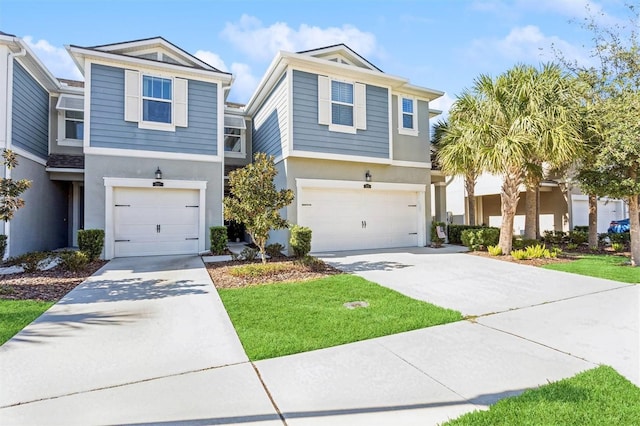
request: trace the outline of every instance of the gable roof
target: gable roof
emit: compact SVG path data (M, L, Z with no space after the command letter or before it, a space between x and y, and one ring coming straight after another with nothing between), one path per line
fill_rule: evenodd
M10 37L16 37L16 35L11 34L1 31L0 30L0 35Z
M383 71L356 52L344 43L332 45L313 49L296 52L296 53L321 58L337 54L344 57L355 65L364 68L381 72Z
M60 84L57 80L35 54L24 40L16 36L0 31L0 43L7 46L11 54L22 66L26 67L33 77L49 92L55 92L59 90Z

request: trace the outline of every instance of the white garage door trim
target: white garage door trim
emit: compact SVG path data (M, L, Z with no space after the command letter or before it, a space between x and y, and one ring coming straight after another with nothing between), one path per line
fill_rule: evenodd
M114 232L115 228L114 217L114 205L113 198L114 188L122 187L131 188L153 188L154 179L126 178L122 178L104 177L105 193L105 259L112 259L115 254L115 243ZM203 252L205 248L205 196L207 181L169 180L162 180L163 188L172 189L190 189L199 190L199 230L198 251Z
M371 186L365 190L369 191L398 191L413 192L417 193L417 204L418 226L417 247L426 246L425 200L427 186L420 184L397 183L383 182L373 182L353 181L335 180L313 179L296 178L296 185L297 195L302 194L305 188L324 189L364 189L365 184ZM297 196L297 216L299 217L302 208L301 201L301 197Z

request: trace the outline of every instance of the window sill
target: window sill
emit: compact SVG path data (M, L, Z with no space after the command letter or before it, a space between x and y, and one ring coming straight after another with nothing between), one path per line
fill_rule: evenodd
M83 140L73 139L64 139L56 141L59 146L80 147L83 147Z
M167 123L162 123L150 122L140 121L137 126L141 129L155 130L171 132L175 132L175 127L173 124Z
M225 151L224 154L225 157L236 158L246 158L246 154L243 152L237 152L229 151Z
M410 129L400 128L399 127L398 132L400 135L415 136L419 136L419 131L414 129Z
M346 126L342 125L330 124L329 127L329 131L336 132L352 134L356 134L357 132L356 128L352 126Z

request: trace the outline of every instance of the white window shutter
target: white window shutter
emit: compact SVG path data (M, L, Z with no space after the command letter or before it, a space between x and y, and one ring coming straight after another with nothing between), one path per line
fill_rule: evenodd
M182 127L188 127L188 80L179 78L175 78L174 81L174 120L175 126Z
M366 130L367 121L366 106L366 85L361 83L355 83L355 119L356 129Z
M331 93L331 88L330 79L325 76L318 76L318 123L324 125L330 125L331 121L331 103L330 99Z
M124 117L124 121L140 122L140 99L141 95L140 84L140 76L138 71L125 70L125 94Z

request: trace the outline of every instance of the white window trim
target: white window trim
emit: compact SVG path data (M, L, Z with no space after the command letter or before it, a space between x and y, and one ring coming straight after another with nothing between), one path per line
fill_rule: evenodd
M318 123L322 125L327 125L329 131L353 134L357 134L357 130L366 130L366 84L328 76L318 75ZM353 106L353 125L349 126L332 123L332 103L343 105ZM331 87L333 81L344 83L351 84L353 88L353 104L337 101L333 101L331 95Z
M417 99L414 97L398 94L398 133L402 135L417 136L419 135L418 124L418 116L417 112L418 104ZM413 103L413 113L410 114L413 116L413 128L405 128L403 125L403 115L405 114L403 111L403 99L411 100Z
M171 131L175 132L175 89L175 82L173 77L166 76L145 72L140 72L140 92L139 97L140 101L139 104L140 112L139 114L140 120L137 126L142 129L146 129L166 131ZM154 77L171 81L171 100L169 101L162 99L143 96L144 88L143 84L145 75L147 77ZM144 101L149 100L170 103L171 107L171 123L164 123L152 121L144 121Z
M83 139L66 138L66 118L65 113L68 109L70 111L83 112L84 116L84 109L68 108L61 107L61 102L64 97L83 99L83 105L84 103L84 97L75 95L61 94L56 105L57 113L58 115L57 120L58 124L57 141L58 146L83 147ZM86 120L84 117L82 121L86 127ZM80 120L72 120L76 122Z
M246 158L246 130L240 129L240 135L232 135L225 132L223 135L223 137L225 140L227 135L234 136L239 136L240 139L241 151L237 152L238 151L224 151L224 157L242 158ZM228 126L223 129L229 128Z

